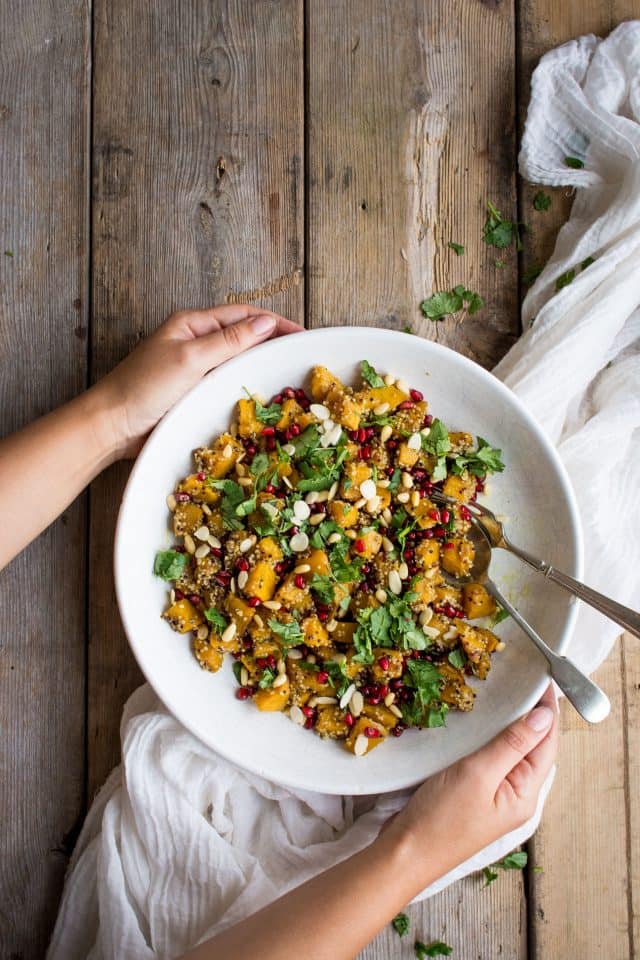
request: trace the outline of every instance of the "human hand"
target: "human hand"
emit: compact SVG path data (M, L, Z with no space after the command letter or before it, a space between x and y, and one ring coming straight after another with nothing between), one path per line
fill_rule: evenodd
M146 436L168 409L173 405L210 370L234 356L269 338L300 332L304 329L284 317L263 309L233 304L208 309L176 312L91 390L99 400L102 429L106 431L113 459L132 457L138 453Z
M541 787L551 768L557 751L558 737L558 712L553 690L550 684L538 705L525 717L512 724L484 747L428 779L414 794L406 807L385 825L384 832L396 835L400 844L410 852L412 870L416 871L417 889L421 889L498 838L520 826L533 816Z

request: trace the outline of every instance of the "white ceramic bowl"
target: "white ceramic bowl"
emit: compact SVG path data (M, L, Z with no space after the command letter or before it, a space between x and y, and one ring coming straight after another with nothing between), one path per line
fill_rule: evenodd
M301 385L313 364L322 363L348 383L355 383L360 359L366 358L380 371L400 377L423 392L432 412L452 428L482 436L503 451L506 471L489 479L486 503L508 519L507 529L515 542L577 577L583 572L581 532L574 497L561 462L540 427L508 389L478 365L447 348L408 334L363 327L322 329L268 342L213 371L167 414L150 437L133 468L119 514L115 546L115 575L118 603L128 639L142 671L163 702L188 729L218 753L261 776L292 787L337 794L365 794L390 791L413 785L480 746L536 702L548 681L546 662L509 619L497 628L507 648L495 656L488 681L472 681L478 695L472 713L450 712L445 729L406 732L359 760L338 745L303 730L281 714L264 714L233 696L236 688L229 657L218 675L201 670L190 651L190 637L176 634L159 616L167 600L167 585L152 574L154 554L171 543L165 499L177 480L192 470L191 452L227 427L243 386L268 397L287 384ZM562 651L568 641L577 609L569 597L502 551L496 551L490 573L551 646Z

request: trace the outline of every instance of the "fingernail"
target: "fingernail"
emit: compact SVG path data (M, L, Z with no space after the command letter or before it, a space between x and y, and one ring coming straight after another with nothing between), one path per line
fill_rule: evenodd
M543 706L538 706L531 711L526 720L527 725L535 731L540 732L551 726L553 719L553 712L549 707Z
M274 329L276 322L274 317L267 315L262 315L255 318L251 321L252 331L257 337L268 333Z

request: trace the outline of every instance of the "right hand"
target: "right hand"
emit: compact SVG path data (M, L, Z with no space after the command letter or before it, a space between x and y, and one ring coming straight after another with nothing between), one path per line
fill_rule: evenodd
M405 808L382 828L412 850L414 869L423 869L427 883L433 878L434 864L437 863L437 875L441 876L495 840L525 823L535 812L540 790L554 762L558 741L558 712L553 689L550 684L538 705L525 717L512 724L484 747L428 779L414 794Z

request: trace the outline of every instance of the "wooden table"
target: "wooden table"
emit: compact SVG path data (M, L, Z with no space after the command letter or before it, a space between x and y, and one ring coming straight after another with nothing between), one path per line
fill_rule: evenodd
M550 212L533 212L533 188L516 177L517 135L524 119L530 72L541 54L565 39L592 31L604 35L621 19L640 15L639 0L446 0L92 0L25 0L0 5L0 259L2 363L0 418L8 432L71 397L105 372L173 309L237 299L256 300L309 325L364 323L403 329L444 342L491 367L518 336L521 273L547 256L571 200L555 192ZM129 467L113 467L2 575L0 685L3 725L1 756L0 956L19 960L42 957L56 911L67 859L88 805L119 755L118 726L123 702L141 680L120 627L113 590L111 552L116 510ZM412 956L413 935L450 942L455 960L629 958L638 944L640 668L637 643L621 643L598 674L614 705L609 721L592 731L565 710L558 778L530 853L530 870L502 875L488 890L474 876L410 911L413 934L402 942L388 929L361 955L368 960ZM488 306L471 318L434 324L419 317L418 304L426 294L458 282L480 291ZM486 200L530 226L520 260L508 251L502 270L481 239ZM446 247L451 239L466 246L462 258Z

